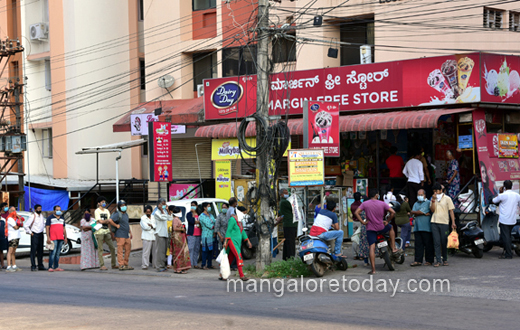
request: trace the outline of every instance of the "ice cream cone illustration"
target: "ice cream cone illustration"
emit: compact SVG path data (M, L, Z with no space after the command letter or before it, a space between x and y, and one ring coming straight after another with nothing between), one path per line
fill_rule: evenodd
M460 89L458 85L457 66L457 62L454 60L448 60L443 63L441 67L441 71L446 80L450 86L453 92L453 96L454 98L458 97L461 93L460 94Z
M315 121L316 125L319 130L319 134L318 132L319 138L321 143L329 143L330 129L331 129L332 121L332 115L326 112L326 111L322 111L317 113L315 117Z
M450 98L453 96L453 92L450 87L442 73L439 69L436 69L430 73L427 81L430 86L438 91L443 93L445 96L445 98Z
M474 62L471 58L467 57L465 57L458 60L458 85L461 91L461 93L463 93L467 86L470 77L474 66Z

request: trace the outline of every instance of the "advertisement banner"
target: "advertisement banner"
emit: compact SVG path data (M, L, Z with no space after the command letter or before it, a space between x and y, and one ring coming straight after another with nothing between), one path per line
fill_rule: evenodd
M338 103L319 101L310 101L305 103L304 118L303 122L307 125L304 129L304 136L305 148L315 148L324 150L324 155L328 157L340 157L340 140L339 117L339 107Z
M216 172L215 179L215 197L218 198L228 200L231 198L232 188L231 182L232 178L231 167L231 161L227 160L223 161L215 161L215 174Z
M148 123L151 122L158 121L158 116L156 116L152 113L147 113L145 114L133 114L130 116L131 120L131 135L134 136L140 135L141 136L148 136ZM186 134L186 125L171 125L171 134Z
M481 56L481 71L480 75L482 78L482 93L481 102L497 103L516 104L520 103L520 56L509 56L483 53Z
M193 189L198 185L196 184L170 184L169 189L169 200L172 201L181 199L181 198L189 192L191 192L183 199L190 199L197 198L199 195L199 188Z
M235 160L241 157L240 154L241 152L238 139L212 139L212 153L211 158L213 161L222 160ZM246 141L249 146L256 147L256 138L247 138ZM256 158L254 154L251 156L243 152L242 156L247 159ZM291 148L291 143L289 142L288 150ZM283 156L287 157L287 149Z
M518 142L516 134L498 134L498 158L518 158Z
M289 151L288 161L289 179L289 187L318 186L324 185L324 151L321 149L294 149Z
M163 122L149 122L149 157L150 181L155 182L168 182L172 180L171 174L172 168L171 139L171 123Z
M352 111L438 105L480 102L481 92L479 69L480 65L480 53L469 54L444 56L408 60L347 66L273 74L270 78L269 115L291 114L303 114L304 101L313 100L339 103L339 111ZM204 104L206 120L217 120L243 118L256 112L256 76L240 76L204 80ZM511 73L515 82L516 74Z

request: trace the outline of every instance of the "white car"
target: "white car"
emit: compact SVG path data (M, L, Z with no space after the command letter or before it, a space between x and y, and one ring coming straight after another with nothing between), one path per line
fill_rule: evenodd
M68 244L64 244L61 251L61 255L66 255L71 252L72 249L76 249L80 248L81 240L81 233L80 229L72 225L66 224L66 229L68 241ZM21 234L21 238L17 250L16 249L17 254L24 254L30 252L31 240L31 236L27 234L23 228L20 229ZM27 221L32 214L33 213L22 211L16 212L21 216ZM46 237L44 228L44 251L47 252L49 251L45 248Z

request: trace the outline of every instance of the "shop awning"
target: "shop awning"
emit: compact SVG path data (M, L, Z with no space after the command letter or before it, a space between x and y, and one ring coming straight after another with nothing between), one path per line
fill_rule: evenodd
M136 114L153 113L158 108L162 108L162 113L159 117L159 120L164 121L171 121L172 124L184 124L197 123L203 121L204 115L203 111L204 107L203 97L198 97L200 98L160 101L156 101L141 103L136 109L126 114L113 125L113 132L130 132L131 128L130 127L131 115Z
M400 111L377 113L371 113L352 115L346 115L340 116L340 132L347 132L384 130L405 129L436 128L440 117L444 115L473 111L473 108L459 108L455 109L442 109L426 110ZM196 137L218 138L227 138L236 137L239 123L227 123L200 127L195 134ZM288 124L291 135L303 135L303 119L289 119ZM255 125L251 122L246 132L246 136L251 137L256 135Z

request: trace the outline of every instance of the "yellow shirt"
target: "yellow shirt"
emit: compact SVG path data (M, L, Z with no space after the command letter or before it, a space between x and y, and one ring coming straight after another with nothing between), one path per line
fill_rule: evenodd
M101 210L100 208L97 208L94 213L96 222L97 221L100 220L108 220L110 217L110 213L108 210L108 209ZM109 228L108 230L108 225L103 225L103 228L98 230L97 230L95 234L102 235L109 234L110 232Z
M449 211L455 209L452 199L444 194L443 195L440 201L435 200L435 210L433 214L431 219L431 223L443 224L450 225L450 218ZM432 199L436 199L435 195Z

